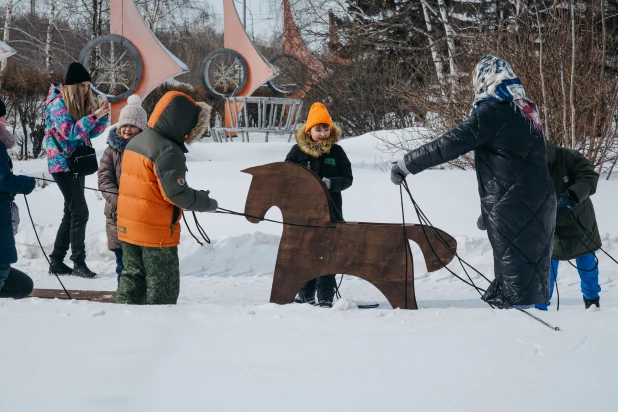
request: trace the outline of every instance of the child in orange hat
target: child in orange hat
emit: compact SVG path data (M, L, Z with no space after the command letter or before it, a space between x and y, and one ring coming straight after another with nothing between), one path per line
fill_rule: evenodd
M342 131L340 127L333 123L329 112L322 103L315 103L311 106L306 123L300 126L296 133L296 140L297 144L292 147L285 160L305 166L314 172L323 180L331 195L335 217L337 221L343 221L341 192L352 185L353 179L351 164L343 148L336 144L341 136ZM315 296L317 291L317 304L322 307L332 307L336 287L335 274L330 274L307 282L300 290L295 300L296 303L316 303Z

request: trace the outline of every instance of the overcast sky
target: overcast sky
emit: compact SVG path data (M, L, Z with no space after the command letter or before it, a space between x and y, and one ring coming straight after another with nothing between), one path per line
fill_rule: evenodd
M255 36L260 36L269 37L273 31L282 32L282 8L279 10L272 10L268 0L246 0L247 14L247 30L250 35L253 32ZM221 32L223 29L223 0L209 0L208 2L214 9L219 21ZM242 22L242 0L235 0L235 4Z

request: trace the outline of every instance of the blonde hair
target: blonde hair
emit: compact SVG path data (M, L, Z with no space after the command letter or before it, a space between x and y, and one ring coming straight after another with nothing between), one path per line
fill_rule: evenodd
M94 95L90 89L88 92L85 99L83 97L83 84L75 84L73 85L64 85L62 92L63 99L68 111L76 122L84 117L93 113L97 108Z

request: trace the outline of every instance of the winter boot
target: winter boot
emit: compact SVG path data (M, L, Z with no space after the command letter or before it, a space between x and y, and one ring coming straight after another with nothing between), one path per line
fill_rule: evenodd
M97 274L91 271L84 262L80 263L75 263L74 266L72 273L73 276L77 276L85 278L94 278Z
M590 299L590 300L585 297L583 297L583 299L585 306L586 309L590 308L593 304L594 305L598 308L600 308L600 298L598 297L594 299Z
M72 269L67 265L62 262L52 262L50 266L49 267L49 274L62 275L68 275L72 274Z
M299 303L301 304L306 303L311 305L315 305L315 298L302 295L297 295L294 300L294 303Z

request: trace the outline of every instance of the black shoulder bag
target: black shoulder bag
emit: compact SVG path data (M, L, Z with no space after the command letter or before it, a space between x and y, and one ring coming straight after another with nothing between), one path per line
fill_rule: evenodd
M83 176L90 175L98 171L98 166L95 149L90 145L80 146L66 156L66 154L53 134L50 135L50 136L61 153L67 161L70 171L76 175Z

